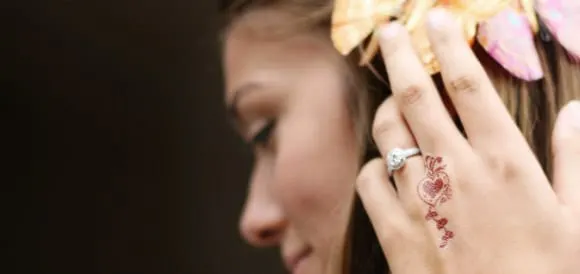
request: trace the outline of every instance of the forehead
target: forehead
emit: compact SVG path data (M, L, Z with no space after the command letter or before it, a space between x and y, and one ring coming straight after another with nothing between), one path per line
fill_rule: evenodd
M289 15L275 11L261 11L250 13L239 19L232 25L226 35L224 54L224 66L226 82L226 94L227 98L231 97L236 86L243 85L246 81L272 77L276 74L290 77L297 72L303 71L314 66L329 66L339 69L342 60L337 51L333 48L329 38L324 31L300 31L299 29L287 31L292 20Z

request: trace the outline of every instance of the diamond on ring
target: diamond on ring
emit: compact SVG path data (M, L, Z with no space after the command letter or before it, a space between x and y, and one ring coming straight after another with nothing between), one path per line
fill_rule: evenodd
M399 148L394 148L394 149L390 151L387 155L387 162L388 172L391 173L394 171L401 169L405 164L406 161L408 157L414 156L420 154L420 149L418 148L403 149Z

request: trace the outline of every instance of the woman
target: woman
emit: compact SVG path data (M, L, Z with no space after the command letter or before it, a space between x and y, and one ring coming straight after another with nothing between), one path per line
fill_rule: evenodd
M353 187L359 168L368 156L372 156L372 148L366 145L366 134L370 118L378 102L388 94L389 90L366 88L367 80L356 65L357 59L354 53L351 61L345 61L332 47L329 36L331 5L325 1L252 1L234 7L224 35L224 63L226 83L226 101L242 136L255 147L256 160L248 197L241 222L242 235L255 246L280 245L285 263L293 273L322 273L329 270L328 265L335 257L344 234L352 202ZM368 260L367 246L371 253L381 249L373 248L372 234L360 230L371 232L370 226L365 226L365 216L356 213L353 233L354 241L347 246L353 249L350 267L375 267L382 260ZM428 246L424 246L426 256L414 256L407 258L431 269L437 265L424 264L423 258L431 258ZM396 114L398 109L393 100L387 100L387 107L380 108ZM543 151L546 141L540 141L537 150ZM570 98L561 98L559 106ZM414 250L406 250L406 254L414 255ZM515 112L531 113L519 108ZM394 273L414 273L401 270ZM505 94L513 96L506 87ZM529 121L520 115L523 122ZM553 108L545 113L555 112ZM531 157L524 154L524 160ZM526 123L521 123L524 130Z
M351 76L349 65L333 48L328 38L328 27L309 28L310 22L302 16L327 5L326 1L247 1L231 8L231 16L224 32L224 70L227 106L242 137L255 149L255 160L248 196L240 224L242 234L249 243L257 247L280 246L285 266L294 273L322 273L334 252L340 252L335 243L344 237L354 191L354 183L362 162L360 149L365 134L356 134L367 125L355 124L360 107L351 103L360 98L355 93L355 86L362 86L362 80Z

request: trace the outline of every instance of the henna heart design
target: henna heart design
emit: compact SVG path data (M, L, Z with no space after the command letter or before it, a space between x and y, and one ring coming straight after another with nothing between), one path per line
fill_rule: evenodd
M418 192L420 197L423 201L429 205L434 206L445 201L449 200L451 192L448 176L445 174L439 173L432 177L426 177L419 183L418 188Z

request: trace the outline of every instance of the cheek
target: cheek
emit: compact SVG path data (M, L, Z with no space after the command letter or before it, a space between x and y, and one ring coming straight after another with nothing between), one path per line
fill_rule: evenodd
M346 222L354 190L353 186L356 176L358 163L355 137L346 119L323 120L321 116L310 116L311 119L295 119L296 123L287 123L280 129L275 174L277 188L290 220L296 228L311 237L319 237L317 231L329 236L333 234L328 228L344 226L339 222Z

